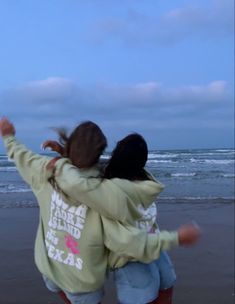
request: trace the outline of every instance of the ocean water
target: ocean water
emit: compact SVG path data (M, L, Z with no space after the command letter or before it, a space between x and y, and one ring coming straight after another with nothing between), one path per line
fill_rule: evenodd
M148 161L146 167L157 179L165 185L165 189L161 195L161 200L193 200L197 201L204 200L215 200L219 199L228 200L234 199L234 188L235 174L234 170L235 160L235 150L231 149L212 149L204 150L176 150L150 151L148 155ZM13 162L5 155L0 155L0 199L2 194L18 193L19 195L31 191L27 184L20 177ZM101 157L106 160L110 157L108 153ZM28 204L24 202L24 206Z

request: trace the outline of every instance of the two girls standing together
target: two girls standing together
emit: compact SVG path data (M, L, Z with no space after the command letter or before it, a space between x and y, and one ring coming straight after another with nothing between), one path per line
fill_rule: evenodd
M172 303L172 289L176 278L173 267L165 251L173 246L194 244L198 239L200 234L199 229L191 225L185 225L175 232L159 231L156 221L157 210L154 201L163 189L163 185L156 181L153 176L144 169L147 159L148 149L145 141L139 134L131 134L119 142L113 152L110 160L105 168L100 168L98 161L106 146L106 138L98 126L91 122L81 123L68 137L61 133L64 146L51 142L45 143L45 147L50 146L64 156L58 160L32 153L16 140L14 126L5 118L0 121L0 131L9 156L14 160L20 174L31 187L38 201L40 209L40 217L35 246L35 262L44 279L46 285L51 291L56 292L64 299L65 303L80 304L96 304L101 302L103 295L103 286L108 270L113 270L119 303L123 304Z

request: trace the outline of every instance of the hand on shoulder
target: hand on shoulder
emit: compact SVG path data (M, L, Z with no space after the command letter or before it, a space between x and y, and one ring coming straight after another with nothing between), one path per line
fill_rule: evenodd
M65 154L64 153L64 149L57 141L49 140L45 140L47 141L43 142L42 147L43 150L47 149L51 149L52 151L56 152L61 155Z

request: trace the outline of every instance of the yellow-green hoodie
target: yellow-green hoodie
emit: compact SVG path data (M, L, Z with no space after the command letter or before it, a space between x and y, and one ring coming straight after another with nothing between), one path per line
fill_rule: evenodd
M56 283L61 289L71 292L86 292L93 291L101 287L104 283L108 262L109 249L120 255L124 255L145 262L149 262L159 256L160 251L178 245L178 237L177 233L162 232L158 235L150 235L132 226L133 219L138 218L138 212L135 207L137 200L145 201L152 200L159 192L161 186L153 181L134 183L117 179L111 180L102 180L98 178L99 172L95 167L85 171L73 168L67 159L58 160L56 175L57 183L63 192L55 190L47 180L52 174L46 168L51 158L32 153L16 140L14 136L5 136L4 141L9 157L13 159L21 176L31 187L38 201L40 209L39 223L35 245L35 261L39 271ZM65 192L66 188L70 192ZM118 219L114 221L110 218Z

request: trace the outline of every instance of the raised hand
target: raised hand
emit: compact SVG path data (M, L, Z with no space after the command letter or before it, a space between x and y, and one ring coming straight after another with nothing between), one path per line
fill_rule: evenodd
M6 118L5 117L0 120L0 135L3 136L11 135L15 135L16 132L15 129L14 125Z

